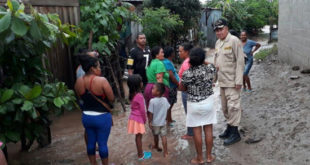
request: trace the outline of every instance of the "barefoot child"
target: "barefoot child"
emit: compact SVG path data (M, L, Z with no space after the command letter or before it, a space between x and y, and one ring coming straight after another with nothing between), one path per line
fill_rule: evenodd
M165 97L163 97L164 91L165 93L165 88L164 84L160 83L156 83L153 87L152 90L152 94L154 98L150 100L148 111L150 112L148 118L149 116L149 124L154 136L154 144L152 148L157 149L157 151L161 151L161 147L160 149L158 145L159 139L159 135L161 136L163 148L164 150L164 157L168 157L167 145L166 132L166 120L167 110L169 109L170 105Z
M131 102L131 111L128 122L128 133L131 134L135 134L136 136L135 140L138 154L138 159L141 160L150 159L152 156L151 152L143 152L142 147L142 136L145 132L145 128L144 124L146 123L146 108L144 98L142 92L141 94L141 90L143 86L142 79L140 75L135 74L128 77L127 84L129 88L129 99Z

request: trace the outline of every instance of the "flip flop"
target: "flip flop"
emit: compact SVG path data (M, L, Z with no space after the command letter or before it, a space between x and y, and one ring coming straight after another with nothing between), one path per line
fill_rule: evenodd
M137 160L141 161L149 159L152 157L152 153L150 152L148 152L144 151L143 153L143 157L142 157Z

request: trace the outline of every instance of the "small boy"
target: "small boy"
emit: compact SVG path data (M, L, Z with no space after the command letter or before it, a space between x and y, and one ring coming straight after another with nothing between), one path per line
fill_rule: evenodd
M163 95L165 91L165 85L161 83L157 83L153 86L152 91L152 95L155 97L150 100L148 111L149 111L148 115L149 119L149 123L150 127L152 130L154 138L154 144L152 148L157 149L158 152L162 151L162 150L158 145L159 139L159 135L161 136L163 148L164 150L164 157L168 157L167 145L167 141L166 136L167 132L166 127L166 120L167 110L169 109L170 105L168 101Z

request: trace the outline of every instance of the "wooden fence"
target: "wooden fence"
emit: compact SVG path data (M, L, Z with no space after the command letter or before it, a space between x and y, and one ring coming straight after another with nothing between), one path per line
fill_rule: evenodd
M48 52L49 69L54 76L54 78L65 82L71 89L73 86L75 78L75 74L73 58L73 52L66 46L62 44L58 44ZM43 13L57 13L61 19L62 23L68 23L74 25L78 25L80 20L80 9L78 0L21 0L25 5L29 4L33 6L38 12ZM0 5L6 5L6 0L0 0Z

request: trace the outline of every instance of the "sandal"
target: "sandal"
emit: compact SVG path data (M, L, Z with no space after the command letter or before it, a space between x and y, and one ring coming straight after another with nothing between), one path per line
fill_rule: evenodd
M152 153L150 152L148 152L144 151L143 154L143 156L137 160L141 161L149 159L152 157Z

